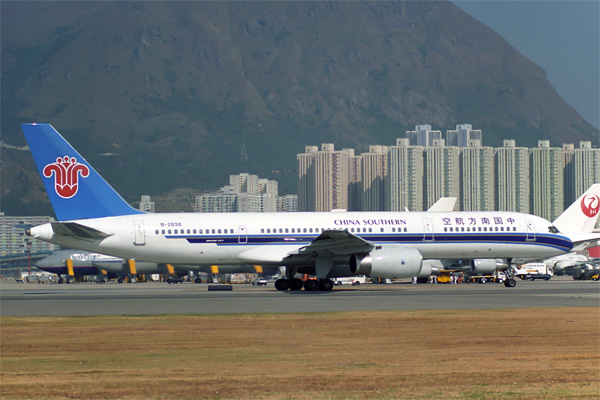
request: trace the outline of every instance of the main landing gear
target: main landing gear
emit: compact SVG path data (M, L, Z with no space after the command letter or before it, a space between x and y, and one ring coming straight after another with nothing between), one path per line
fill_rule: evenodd
M510 259L507 259L508 267L505 272L506 276L506 280L504 281L504 285L507 287L515 287L516 285L516 281L514 278L514 270L512 264L512 259L508 258Z
M281 291L290 290L297 291L303 288L307 291L332 291L334 284L330 279L310 279L303 281L297 278L291 279L278 279L275 283L275 288Z

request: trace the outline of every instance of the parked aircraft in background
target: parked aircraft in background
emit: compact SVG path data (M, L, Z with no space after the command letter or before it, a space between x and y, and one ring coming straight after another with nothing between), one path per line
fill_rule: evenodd
M92 264L94 260L102 255L80 250L60 250L38 261L35 265L39 269L59 276L59 283L63 283L63 276L69 278L103 275L102 271Z
M259 265L184 265L165 263L144 262L107 255L102 255L93 260L93 265L100 268L120 276L132 274L168 274L181 276L186 275L190 272L201 273L205 273L209 275L247 273L256 273L261 274L274 275L278 273L278 267L268 267L264 268Z
M568 268L581 263L588 261L589 259L586 255L575 253L569 253L563 255L557 256L547 259L543 261L546 266L553 269L555 274L560 275L564 274Z
M166 263L161 263L159 264L154 262L140 261L133 259L127 259L103 254L96 257L93 261L94 266L120 276L143 274L168 274L181 276L187 274L188 270L177 268L170 264Z
M423 259L471 259L477 265L496 264L496 259L504 259L509 266L515 258L546 258L569 252L574 244L547 220L533 215L511 212L355 212L193 214L189 213L146 214L129 206L91 166L48 124L21 124L58 221L28 229L29 235L52 243L131 259L187 265L235 265L254 264L285 267L286 277L276 281L276 289L332 290L333 282L328 278L366 275L377 278L404 278L416 276L422 271ZM301 281L295 277L296 273L315 275L318 280ZM511 276L504 282L508 286L515 286L515 280Z
M595 246L600 239L600 232L593 232L600 215L600 183L595 183L585 192L568 208L556 219L553 223L560 231L567 234L574 244L573 251L581 251L591 247Z

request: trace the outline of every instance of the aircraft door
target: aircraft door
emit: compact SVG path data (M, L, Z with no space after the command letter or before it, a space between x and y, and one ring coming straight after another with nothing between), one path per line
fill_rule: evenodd
M422 218L423 226L423 241L432 241L434 240L434 236L433 225L432 220L429 218L424 218L423 220Z
M134 221L134 245L138 246L142 246L145 245L145 230L143 221L139 220L135 220L137 221Z
M244 244L248 242L247 231L247 227L243 225L239 225L241 226L238 226L238 243L240 243Z
M536 234L534 222L531 220L526 220L526 240L529 241L535 241L536 239Z

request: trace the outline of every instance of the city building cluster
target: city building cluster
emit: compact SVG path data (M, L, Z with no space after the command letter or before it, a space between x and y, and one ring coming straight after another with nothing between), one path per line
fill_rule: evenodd
M297 196L293 195L283 196L278 196L278 181L266 179L261 179L256 175L245 173L241 173L237 175L230 175L230 181L229 185L221 187L218 193L206 194L195 196L194 212L262 212L293 211L297 211Z
M355 211L383 211L426 210L441 197L457 197L457 209L465 211L515 211L534 214L550 220L554 219L593 183L600 182L600 149L593 149L590 142L580 142L578 149L572 144L564 144L561 148L551 147L548 140L540 140L536 148L517 147L514 140L504 140L502 148L482 146L483 135L481 130L473 130L471 125L465 124L448 131L444 140L441 131L431 129L430 125L418 125L414 131L408 131L405 138L398 138L394 146L371 145L367 153L356 155L354 149L335 150L333 144L325 143L320 146L306 146L305 152L297 155L298 175L298 211L328 211L336 209Z

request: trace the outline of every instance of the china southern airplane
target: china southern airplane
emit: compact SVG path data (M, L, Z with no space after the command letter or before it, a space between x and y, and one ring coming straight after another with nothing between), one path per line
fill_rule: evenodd
M22 128L52 204L58 221L31 228L27 234L39 239L64 246L126 258L160 263L205 265L210 264L227 265L254 264L285 267L287 277L278 280L275 285L278 290L332 290L333 282L328 278L361 275L384 278L406 278L419 275L424 259L470 259L482 266L496 264L496 259L506 260L509 266L515 258L542 259L569 252L573 246L572 241L549 222L537 216L513 212L370 212L220 213L209 214L191 213L144 213L129 206L69 143L50 124L22 124ZM314 275L317 279L303 281L294 277L298 273ZM510 276L504 284L513 287L516 281ZM599 211L593 203L591 213Z

